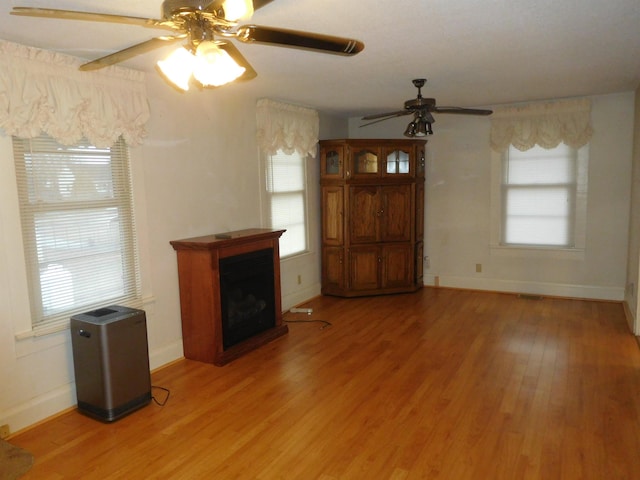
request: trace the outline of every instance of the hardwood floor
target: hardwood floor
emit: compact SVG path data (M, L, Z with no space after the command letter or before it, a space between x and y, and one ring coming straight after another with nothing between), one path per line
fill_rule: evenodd
M170 389L171 395L164 407L152 404L114 423L104 424L72 411L13 437L11 442L34 453L36 464L23 479L97 479L383 479L626 479L640 478L640 352L634 336L629 333L621 304L547 298L535 301L513 295L426 288L415 294L349 299L322 297L303 305L314 309L314 314L286 314L285 320L326 320L333 325L323 329L320 323L289 323L289 334L223 367L182 360L153 373L153 384ZM154 393L161 401L164 393L154 388Z

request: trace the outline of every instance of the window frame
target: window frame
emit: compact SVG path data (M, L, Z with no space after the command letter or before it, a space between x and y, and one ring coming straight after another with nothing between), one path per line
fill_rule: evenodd
M71 315L113 304L119 304L138 308L142 307L142 297L140 263L138 256L137 233L135 225L132 176L129 149L121 137L109 150L109 168L113 184L113 198L85 201L78 199L71 201L29 202L29 183L31 179L27 172L25 159L27 150L31 153L34 142L40 142L50 148L58 143L55 140L45 135L31 139L13 137L13 149L23 247L31 319L30 326L33 335L41 335L55 332L67 328ZM38 243L36 239L36 217L37 213L73 211L77 213L96 209L103 213L105 208L118 208L119 256L121 265L126 278L123 282L125 294L108 298L95 299L80 305L76 303L68 309L62 309L50 315L45 314L38 255ZM64 147L69 149L96 148L83 139L76 145ZM119 174L114 176L114 170L119 170Z
M308 178L309 170L308 165L309 159L309 155L302 155L296 151L288 155L280 149L273 155L265 152L261 152L262 166L261 170L262 178L262 188L261 188L263 224L269 228L286 230L280 239L280 256L281 260L286 260L310 253L311 251L311 244L309 218L309 193ZM287 242L287 234L292 230L287 228L287 224L274 224L272 216L272 199L275 197L284 197L294 195L302 196L302 204L303 222L302 229L304 233L304 248L289 253L283 252L283 242ZM296 155L299 160L302 171L302 180L301 185L303 188L299 190L280 192L274 192L270 191L270 187L272 166L272 162L274 155L284 155L289 156Z
M575 176L573 201L571 207L569 228L571 233L568 244L563 246L553 245L522 243L516 243L508 244L503 241L506 210L505 205L506 200L504 190L505 166L507 159L508 152L498 152L492 151L491 162L491 183L490 250L492 255L503 256L522 256L538 258L577 259L584 259L586 239L586 229L588 189L589 144L574 150L575 157Z

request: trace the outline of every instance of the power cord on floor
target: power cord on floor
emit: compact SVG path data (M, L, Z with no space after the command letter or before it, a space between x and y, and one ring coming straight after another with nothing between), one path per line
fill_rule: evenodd
M315 322L324 324L319 328L322 330L333 325L329 322L324 320L313 319L301 320L303 319L297 320L290 320L284 319L285 322L290 323L313 323ZM296 313L304 313L310 316L313 312L313 308L307 308L293 307L289 309L289 313L295 314Z
M170 394L170 390L166 388L158 386L153 386L150 388L154 389L158 389L161 390L166 393L166 395L163 401L159 401L152 393L152 398L154 402L158 405L162 407L165 406L169 398Z
M313 319L303 320L285 320L287 319L283 320L288 323L313 323L315 322L324 324L319 328L322 330L333 325L329 322L324 320Z

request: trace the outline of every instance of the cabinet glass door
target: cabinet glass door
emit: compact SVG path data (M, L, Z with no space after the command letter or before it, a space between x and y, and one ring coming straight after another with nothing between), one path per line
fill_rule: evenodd
M321 149L321 174L325 177L343 177L343 160L344 150L342 146L326 146Z
M377 175L379 170L378 161L378 153L369 149L354 150L354 174L370 174Z
M327 153L325 160L326 162L326 173L330 175L335 175L339 174L340 170L340 156L338 152L334 150L332 150Z
M410 152L406 150L394 150L386 153L385 164L386 162L385 175L397 175L402 174L406 175L410 174L410 158L411 160Z

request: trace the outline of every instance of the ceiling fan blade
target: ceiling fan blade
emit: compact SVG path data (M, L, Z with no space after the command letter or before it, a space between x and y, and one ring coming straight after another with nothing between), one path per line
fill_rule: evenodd
M240 26L237 30L237 39L245 43L259 43L298 48L307 49L328 53L344 55L355 55L364 49L364 44L357 40L314 33L253 25Z
M367 126L394 118L406 115L413 113L409 111L399 111L394 114L387 114L386 116L380 117L379 115L375 115L371 116L372 117L378 118L373 121L372 121L359 126L363 127ZM363 120L370 119L370 117L362 117Z
M272 2L274 0L253 0L253 4L254 10L256 10Z
M401 111L390 112L370 115L368 116L362 117L362 120L372 120L381 118L386 117L390 118L398 116L406 115L412 113L410 110L399 110Z
M132 46L84 64L79 67L80 70L85 71L95 70L115 64L126 60L137 55L144 53L168 44L172 42L186 38L186 33L185 35L156 37L141 43Z
M250 80L256 77L257 73L249 63L235 46L230 42L221 42L217 44L219 48L227 52L229 56L235 60L237 64L245 68L245 72L236 80L238 81L243 81Z
M434 107L432 111L436 113L455 114L481 115L489 115L494 112L491 110L480 109L476 109L457 107Z
M23 7L13 7L13 11L9 12L13 15L61 19L107 22L136 25L146 27L175 29L171 23L165 23L163 20L108 14L55 9Z

